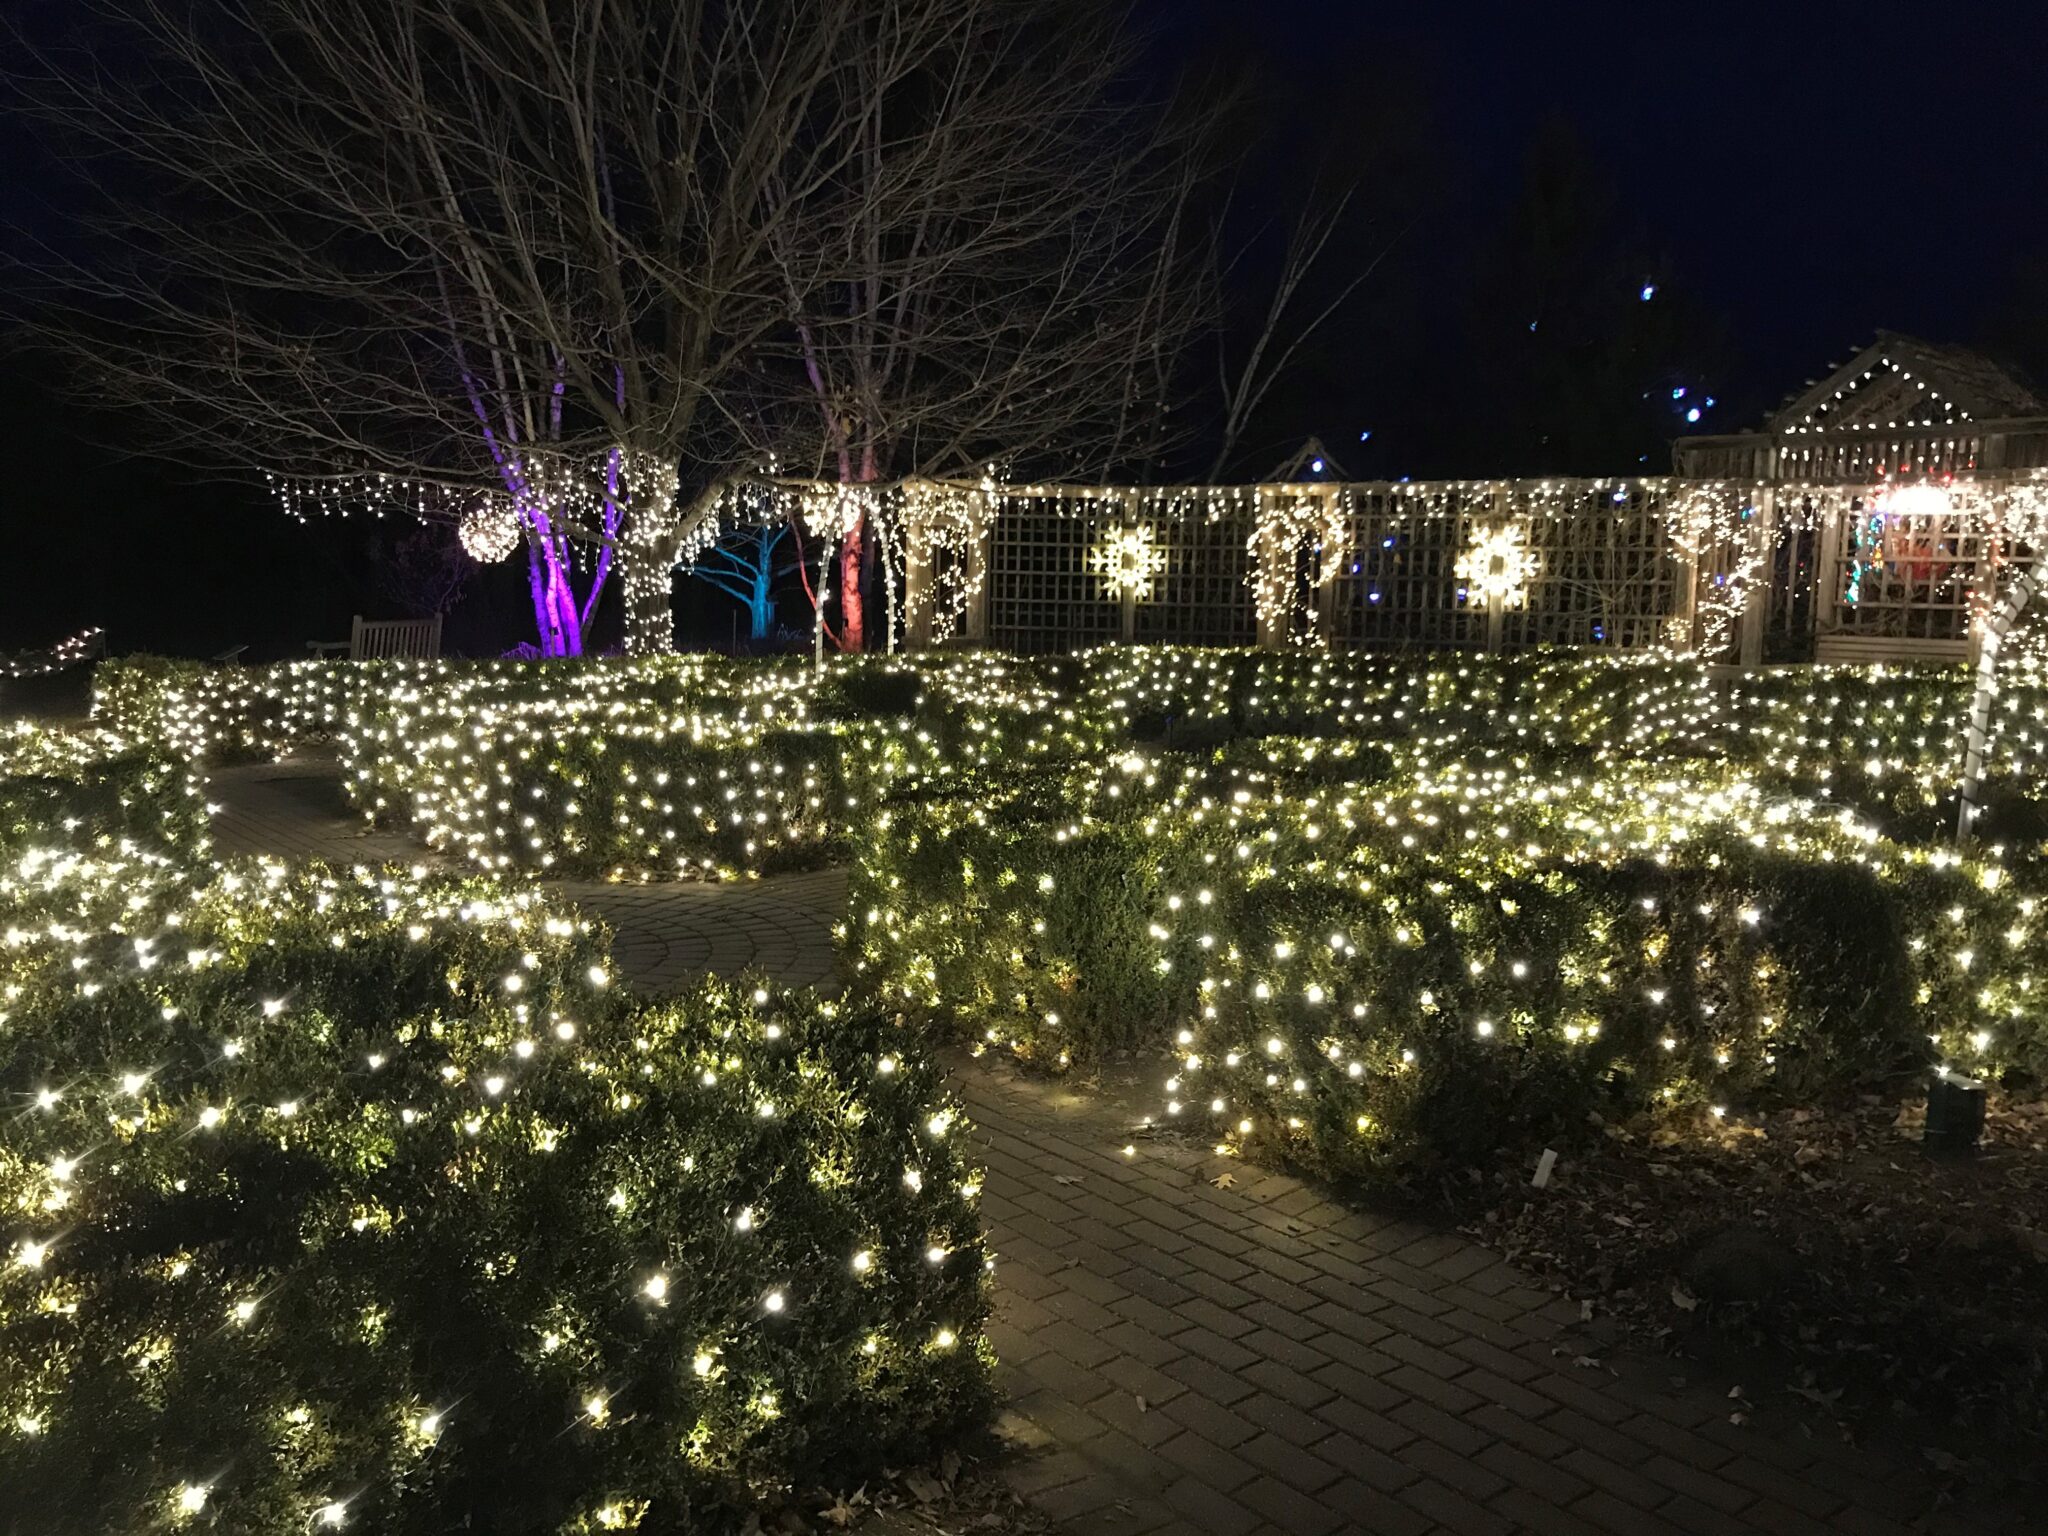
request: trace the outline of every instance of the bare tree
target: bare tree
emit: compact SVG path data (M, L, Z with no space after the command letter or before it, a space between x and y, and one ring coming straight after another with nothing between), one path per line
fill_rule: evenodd
M333 503L380 497L431 517L514 518L524 540L543 651L577 653L608 584L624 579L630 647L664 645L681 484L737 469L830 463L843 479L944 471L993 460L1103 469L1155 439L1164 397L1144 375L1197 318L1196 285L1172 282L1187 138L1120 87L1130 52L1098 7L1059 0L579 0L216 0L195 9L163 0L88 0L89 32L15 41L34 103L96 167L95 249L38 256L42 334L86 359L99 397L158 417L174 450L194 462L252 468ZM841 629L860 635L857 578Z
M400 615L411 618L430 618L444 614L461 599L477 574L475 561L460 547L453 530L438 522L408 525L387 543L382 537L372 538L368 553L377 560L376 585L379 594L394 605Z
M1217 372L1223 415L1221 433L1207 475L1213 482L1227 466L1246 427L1272 387L1315 333L1351 298L1393 246L1390 241L1367 263L1354 269L1310 311L1305 293L1327 262L1326 253L1360 192L1355 180L1331 197L1312 200L1295 218L1259 324L1243 358L1233 366L1222 331L1218 333ZM1223 260L1225 270L1243 263L1248 245Z
M770 638L774 617L774 589L777 577L799 568L800 555L781 558L782 542L792 534L792 521L786 520L751 524L729 531L689 564L689 573L738 600L748 613L749 639L757 644Z
M779 339L796 393L769 402L786 462L854 484L977 473L994 461L1010 473L1083 478L1140 471L1164 444L1172 378L1187 340L1212 312L1183 230L1190 195L1203 170L1204 141L1190 120L1114 103L1132 51L1106 7L1056 3L955 6L951 26L918 35L914 54L880 28L848 57L849 95L871 105L853 144L848 197L820 201L804 221L778 225L771 240L790 296L792 325ZM864 513L842 532L839 553L840 646L858 651L867 642L861 593L876 562Z

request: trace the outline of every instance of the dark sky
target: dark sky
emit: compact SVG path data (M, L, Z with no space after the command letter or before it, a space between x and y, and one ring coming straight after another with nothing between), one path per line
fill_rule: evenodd
M1160 78L1219 58L1261 73L1260 150L1240 211L1278 225L1291 215L1288 170L1316 157L1390 154L1398 170L1367 181L1364 206L1376 232L1400 231L1399 258L1361 289L1324 349L1261 422L1246 462L1321 432L1355 475L1503 473L1482 429L1451 438L1432 429L1469 407L1472 379L1494 365L1487 337L1470 334L1469 257L1504 220L1538 129L1562 117L1612 188L1616 216L1658 253L1730 340L1715 428L1734 430L1883 327L1987 346L2048 367L2048 264L2026 286L2018 269L2048 257L2041 212L2048 200L2041 75L2048 53L2048 7L1973 3L1476 3L1343 4L1322 0L1136 0ZM0 380L0 546L10 551L7 599L0 601L0 650L47 641L85 621L109 623L117 645L210 651L241 641L278 655L378 607L355 532L303 533L245 487L189 485L145 458L116 462L52 400L48 381L14 368ZM0 123L0 224L38 226L37 204L62 196L62 173L38 160L18 123ZM517 608L500 605L491 627L516 622ZM722 607L704 625L726 630Z
M2048 63L2048 6L1827 0L1487 4L1456 0L1384 6L1316 0L1147 0L1168 48L1186 50L1219 35L1263 56L1277 75L1298 83L1285 133L1310 144L1328 98L1396 80L1420 91L1455 182L1445 231L1469 234L1488 204L1510 197L1531 132L1549 113L1565 114L1615 180L1620 197L1739 336L1746 366L1771 399L1885 327L1952 341L1983 339L2008 296L2015 262L2047 251L2048 143L2044 143L2043 70Z

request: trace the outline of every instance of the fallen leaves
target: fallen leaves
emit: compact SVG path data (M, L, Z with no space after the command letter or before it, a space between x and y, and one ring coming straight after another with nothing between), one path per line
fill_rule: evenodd
M832 1502L818 1511L821 1517L833 1525L843 1529L852 1525L868 1502L864 1486L850 1495L833 1495Z
M1850 1419L1910 1409L1976 1437L2048 1435L2048 1310L2041 1305L2042 1266L2048 1263L2048 1103L2018 1104L1993 1096L1980 1153L1974 1158L1929 1159L1919 1145L1925 1109L1869 1096L1862 1102L1765 1114L1736 1134L1706 1117L1631 1118L1626 1138L1596 1133L1571 1150L1571 1180L1533 1191L1519 1159L1478 1189L1449 1179L1443 1187L1469 1232L1577 1300L1582 1323L1599 1314L1642 1338L1725 1355L1727 1345L1705 1343L1702 1328L1765 1348L1801 1386L1784 1388L1788 1401ZM1730 1405L1739 1422L1751 1413L1747 1398Z

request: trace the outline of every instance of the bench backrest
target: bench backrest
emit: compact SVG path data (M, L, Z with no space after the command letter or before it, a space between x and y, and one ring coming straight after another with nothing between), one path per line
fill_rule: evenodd
M1975 648L1971 639L1931 639L1835 633L1819 635L1816 640L1816 662L1823 664L1867 664L1883 662L1897 663L1923 661L1962 662L1972 659Z
M439 615L427 620L367 621L358 615L354 618L349 652L351 660L404 658L417 659L437 659L439 654L442 619Z

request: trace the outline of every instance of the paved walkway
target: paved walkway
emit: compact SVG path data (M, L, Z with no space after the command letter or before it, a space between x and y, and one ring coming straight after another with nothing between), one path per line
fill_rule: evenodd
M1300 1182L1176 1141L1133 1136L1134 1107L1151 1101L1144 1082L1110 1082L1083 1092L959 1057L955 1072L988 1164L984 1205L999 1262L994 1340L1018 1438L1033 1448L1012 1474L1018 1487L1077 1536L1135 1536L1146 1532L1502 1536L1663 1536L1667 1533L2012 1532L2048 1530L2039 1514L1977 1502L1937 1514L1916 1453L1885 1457L1844 1445L1826 1425L1729 1400L1728 1385L1677 1385L1678 1361L1594 1357L1574 1334L1578 1314L1481 1247L1426 1224L1353 1211ZM794 984L830 976L830 930L844 900L843 876L827 872L729 886L554 884L617 929L620 966L642 986L667 987L691 972L757 965ZM225 851L417 862L422 852L405 837L366 833L342 803L333 762L311 759L215 774L216 836Z
M696 975L761 970L790 985L835 986L833 927L845 911L845 871L834 869L719 885L698 883L623 884L594 880L557 880L544 883L611 927L619 966L645 991L669 991ZM273 764L238 765L213 772L208 797L221 810L212 823L217 846L225 853L324 858L336 862L444 863L407 834L369 828L344 799L337 764L330 756L312 754Z

